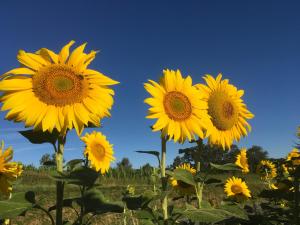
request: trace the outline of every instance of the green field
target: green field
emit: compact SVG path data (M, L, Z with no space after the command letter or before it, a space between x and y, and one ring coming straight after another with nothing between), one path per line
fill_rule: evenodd
M55 182L51 177L51 172L40 170L25 170L23 174L14 186L14 193L25 192L31 190L35 192L38 200L46 209L55 203L55 195L56 191ZM128 178L124 177L117 178L113 177L104 176L97 181L98 187L109 200L117 201L121 201L122 197L122 193L126 191L127 184L133 185L136 190L136 194L142 193L146 190L152 189L153 185L150 179L141 176ZM109 214L98 216L93 219L93 224L97 225L104 224L111 224L113 225L124 224L124 218L126 221L127 225L139 225L138 221L134 217L134 213L130 211L125 218L124 214ZM21 224L28 225L45 225L50 224L50 221L44 213L39 210L33 209L26 213L26 217L19 217L12 220L12 224L21 225ZM217 186L213 185L206 185L204 191L203 198L214 205L218 204L224 196L223 187L222 185ZM259 177L255 174L251 174L246 177L253 196L257 195L258 192L263 189L264 186ZM75 197L79 195L79 191L78 186L66 185L65 190L65 198ZM65 219L72 220L76 215L73 209L68 209L64 208L64 215ZM222 174L217 174L210 176L213 178L219 179L223 181L234 174L230 173L226 173ZM177 193L173 192L171 194L170 203L179 206L184 202L180 199L173 201L172 198L177 197ZM156 207L160 207L158 203ZM52 213L54 217L54 211ZM159 188L159 183L157 185Z

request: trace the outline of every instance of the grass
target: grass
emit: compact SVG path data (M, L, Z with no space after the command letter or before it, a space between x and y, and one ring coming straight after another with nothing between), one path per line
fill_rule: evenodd
M55 182L51 177L49 171L25 171L14 187L14 193L21 192L25 192L31 190L35 192L38 201L46 208L47 208L55 204L55 195L56 191L55 186ZM149 179L133 178L128 179L124 178L104 177L98 181L99 188L108 199L115 201L121 201L123 192L125 191L128 184L133 185L136 190L136 194L142 193L146 190L153 189ZM50 221L44 213L38 210L34 209L28 212L25 217L19 217L12 220L12 225L46 225L50 224ZM203 193L204 199L210 202L211 204L216 205L220 203L224 196L223 185L206 185ZM107 214L95 217L92 224L98 225L103 224L119 225L123 224L123 214ZM254 197L263 187L262 183L258 176L254 174L249 174L247 177L247 183L251 191ZM79 195L79 190L77 186L73 185L66 185L65 190L65 198L75 197ZM229 177L233 175L240 176L240 174L214 174L209 177L224 181ZM74 219L76 215L72 209L64 209L64 218L70 220ZM127 225L138 225L138 221L129 216L127 219ZM181 200L177 200L172 203L178 206L183 201ZM176 193L171 193L171 199L176 196ZM53 211L51 215L55 215Z

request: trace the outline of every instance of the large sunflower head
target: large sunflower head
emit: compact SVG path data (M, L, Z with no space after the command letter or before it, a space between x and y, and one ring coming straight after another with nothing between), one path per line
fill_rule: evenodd
M192 194L195 192L194 186L191 185L184 182L180 180L177 180L173 177L171 177L170 180L171 186L177 191L181 194L187 195ZM197 174L196 173L196 170L189 164L187 163L185 163L181 165L175 168L177 169L181 169L185 170L189 172L193 175Z
M232 178L227 179L224 189L225 192L228 197L233 197L237 199L238 200L242 200L251 197L250 190L249 190L247 185L241 178L237 178L233 176Z
M109 110L112 108L114 91L108 87L118 83L110 78L95 70L89 69L88 65L92 62L96 55L97 51L92 51L88 54L84 53L86 43L79 46L70 54L69 49L75 42L71 41L61 49L58 55L49 49L43 48L34 53L30 53L20 50L17 56L18 61L21 63L21 67L10 70L3 75L0 84L0 90L3 94L0 100L3 104L1 110L9 110L6 116L6 119L18 122L24 122L26 127L32 126L36 129L47 130L51 132L56 129L60 132L65 133L67 129L75 128L79 136L84 127L90 123L99 126L99 121L102 117L111 116Z
M260 175L262 179L272 179L276 177L277 175L277 170L275 164L268 160L261 160L258 166L257 167L256 172Z
M192 85L192 78L189 76L183 78L179 70L175 71L171 70L164 70L163 75L158 83L149 79L149 83L145 83L145 89L151 94L150 98L145 99L145 103L150 104L149 113L147 118L153 119L157 119L156 123L153 126L153 131L162 131L162 135L169 136L170 140L173 137L175 142L183 143L186 139L191 140L197 135L202 138L204 138L204 136L202 128L207 126L204 124L210 122L207 113L207 103L203 101L201 92Z
M207 132L209 136L209 142L212 144L222 145L223 149L228 148L232 145L233 141L239 141L242 136L246 136L248 131L247 130L251 131L251 127L246 120L255 117L247 108L245 104L241 98L245 92L242 90L238 90L236 87L229 83L228 79L222 80L222 76L223 75L219 74L216 79L210 75L206 75L204 79L208 85L198 84L196 86L204 95L204 99L208 105L208 113L211 119L211 126L207 127Z
M20 176L23 170L21 164L14 162L9 162L12 160L13 156L13 151L11 147L8 148L4 150L4 144L2 141L2 145L0 151L0 192L5 195L9 196L12 190L12 186L10 182L15 180L18 176Z
M247 154L246 148L242 148L240 152L237 156L235 164L241 168L242 170L242 172L247 173L249 172L249 167L248 163Z
M97 171L99 171L103 174L108 171L110 167L110 163L115 160L114 156L112 155L114 154L112 146L106 139L106 138L103 134L99 132L93 131L91 134L87 133L80 139L85 142L86 147L84 153L84 155L88 158L90 162L92 167Z

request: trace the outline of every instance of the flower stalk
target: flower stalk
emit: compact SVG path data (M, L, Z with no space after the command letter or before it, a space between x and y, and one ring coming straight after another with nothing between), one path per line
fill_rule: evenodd
M199 174L201 169L200 156L201 151L203 147L203 143L202 139L199 138L197 141L198 151L197 155L199 156L197 157L195 157L196 168L197 174ZM202 183L198 181L197 180L195 188L196 192L198 207L200 210L202 202L203 183Z
M166 141L167 143L166 137L162 136L161 139L161 179L162 185L163 197L161 202L162 206L163 216L165 222L168 218L168 198L166 193L167 189L167 185L166 168Z
M63 223L62 213L63 209L64 182L62 181L57 181L56 184L56 192L57 190L56 197L56 203L57 207L56 212L56 225L62 225ZM56 153L56 162L57 172L59 173L63 172L63 159L64 147L66 140L66 136L59 136L58 139L58 147Z

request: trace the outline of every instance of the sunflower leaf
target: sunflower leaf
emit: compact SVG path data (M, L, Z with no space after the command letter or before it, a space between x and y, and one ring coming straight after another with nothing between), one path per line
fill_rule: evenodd
M173 177L175 180L179 180L184 182L185 183L195 186L196 184L196 183L192 174L192 173L184 169L178 168L173 171Z
M0 201L0 218L6 218L8 219L13 218L22 214L24 215L24 211L25 213L28 209L32 208L33 205L27 200L24 192L19 192L21 193L16 193L12 195L12 198L8 200L4 200Z
M48 131L43 132L43 131L26 130L24 131L19 131L19 133L30 141L31 143L36 144L48 143L55 144L58 138L59 134L57 130L53 130L53 132L51 133Z
M236 171L240 171L240 168L236 165L232 163L229 163L221 165L212 163L210 163L211 167L215 168L215 169L227 171L231 171L235 170Z
M157 157L159 165L160 165L160 157L159 159L160 153L157 151L153 151L149 150L151 151L139 150L135 152L139 153L143 153L153 155Z
M80 205L84 204L85 212L86 213L103 214L109 212L119 213L123 213L124 209L123 204L118 202L110 202L106 200L103 194L100 190L95 189L91 189L87 191L86 191L83 197L83 199L80 199L77 203Z

